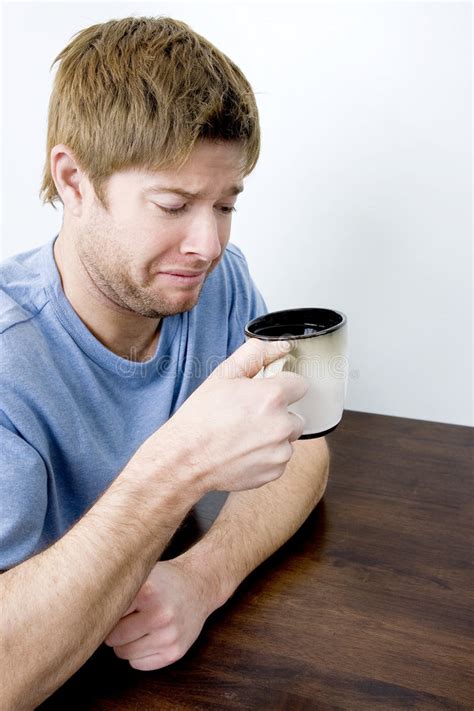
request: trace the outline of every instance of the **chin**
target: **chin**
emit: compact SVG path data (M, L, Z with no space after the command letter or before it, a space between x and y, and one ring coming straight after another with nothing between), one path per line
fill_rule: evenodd
M162 318L190 311L197 305L205 280L198 288L190 289L171 289L164 291L162 288L158 289L151 287L141 290L141 294L135 287L135 293L134 304L129 304L135 312L143 316L150 318Z
M167 313L167 315L174 315L189 311L195 307L198 303L202 288L202 287L197 291L177 294L173 297L164 299L160 302L163 309L163 313Z
M149 318L163 318L187 312L193 309L196 305L198 301L197 297L192 298L187 297L186 299L182 299L171 302L170 301L166 302L161 301L161 304L156 304L155 309L149 304L139 311L140 314Z

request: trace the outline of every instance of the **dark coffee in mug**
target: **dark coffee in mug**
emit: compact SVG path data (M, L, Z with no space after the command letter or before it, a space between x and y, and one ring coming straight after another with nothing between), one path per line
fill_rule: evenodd
M304 335L314 335L318 333L317 328L310 324L288 324L284 326L269 326L258 329L255 330L255 335L260 338L264 338L268 336L273 336L279 339L283 339L287 337L292 337Z

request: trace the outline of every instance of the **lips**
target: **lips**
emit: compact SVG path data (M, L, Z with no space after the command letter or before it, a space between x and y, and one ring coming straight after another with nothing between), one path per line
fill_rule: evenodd
M192 286L201 284L204 280L207 272L203 271L201 272L196 272L192 273L188 272L159 272L158 275L163 281L172 284L182 286Z
M195 272L191 272L170 271L166 272L161 272L161 273L170 275L175 276L194 278L205 274L205 271Z

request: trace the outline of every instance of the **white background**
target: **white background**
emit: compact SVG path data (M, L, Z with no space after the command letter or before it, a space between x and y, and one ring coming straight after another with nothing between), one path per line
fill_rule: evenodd
M263 133L262 157L239 200L232 238L246 253L254 277L271 309L316 306L335 308L348 314L351 364L346 409L458 424L472 424L472 299L471 186L472 8L468 2L292 3L182 3L178 2L94 3L4 3L3 4L2 109L2 246L4 258L43 243L59 231L62 211L41 204L38 196L45 151L47 105L53 76L48 67L75 32L91 24L130 15L168 15L185 21L217 45L243 69L257 94Z

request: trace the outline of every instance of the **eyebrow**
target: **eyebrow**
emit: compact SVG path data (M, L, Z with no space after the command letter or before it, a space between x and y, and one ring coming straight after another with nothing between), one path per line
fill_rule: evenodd
M201 191L193 192L186 191L178 187L166 187L157 185L153 185L144 189L143 192L151 192L170 193L177 194L188 199L199 198L205 197L206 193ZM225 195L232 195L232 196L240 194L244 189L243 184L230 186L229 190L225 191Z

